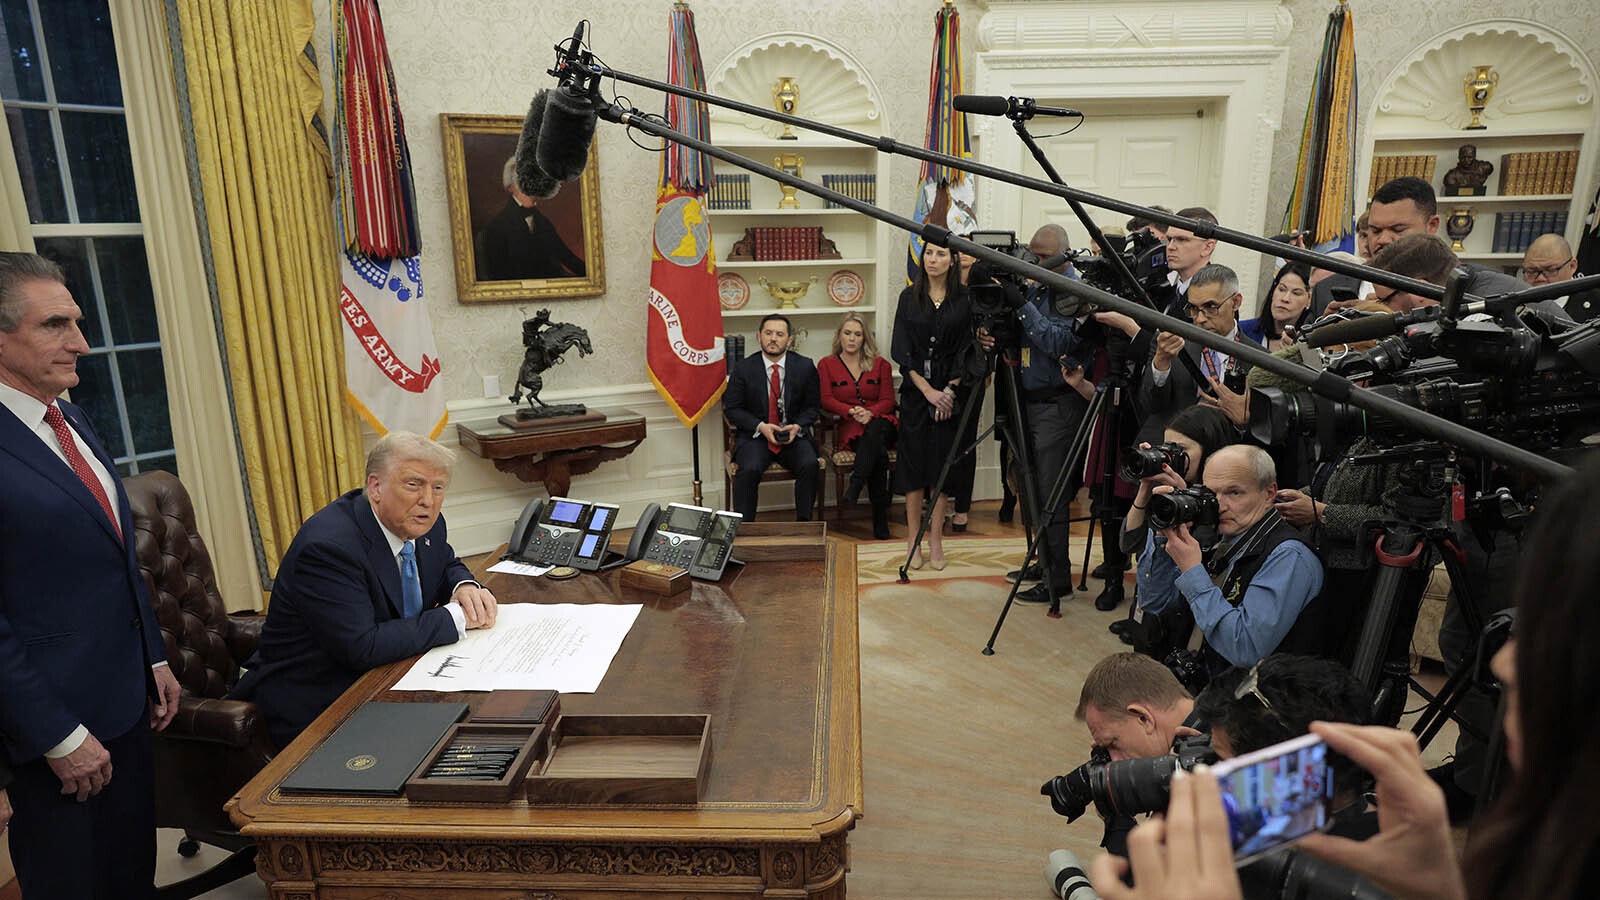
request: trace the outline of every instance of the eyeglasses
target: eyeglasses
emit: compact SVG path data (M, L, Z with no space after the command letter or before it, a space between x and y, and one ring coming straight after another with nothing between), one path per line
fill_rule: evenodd
M1521 274L1524 279L1543 278L1547 279L1554 278L1560 271L1574 261L1572 257L1566 261L1553 267L1522 267Z
M1251 667L1245 678L1234 692L1234 701L1243 700L1247 696L1252 696L1259 702L1264 710L1282 725L1287 726L1280 714L1274 708L1259 688L1258 677L1259 662Z
M1201 315L1209 317L1214 315L1227 305L1226 303L1220 303L1216 301L1209 301L1201 304L1186 304L1187 311L1191 318Z

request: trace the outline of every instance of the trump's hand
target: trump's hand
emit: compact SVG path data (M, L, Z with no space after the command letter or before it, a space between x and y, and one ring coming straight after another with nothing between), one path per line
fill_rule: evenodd
M112 778L112 765L109 753L91 733L76 750L64 757L45 760L61 782L63 795L74 795L77 802L84 802L88 797L98 794Z
M151 704L150 723L153 730L162 731L169 725L177 712L182 689L169 665L162 665L151 668L157 695Z
M466 628L470 630L494 626L497 613L497 602L493 594L487 589L475 584L464 582L455 589L450 602L456 603L462 610Z

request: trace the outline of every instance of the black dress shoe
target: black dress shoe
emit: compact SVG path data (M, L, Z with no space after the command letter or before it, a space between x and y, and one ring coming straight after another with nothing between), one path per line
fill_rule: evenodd
M1090 573L1092 578L1107 580L1117 577L1131 568L1131 561L1125 558L1119 568L1110 561L1103 562Z
M858 504L865 485L863 481L852 476L848 482L845 493L842 499L842 505L846 507L852 507Z
M1042 582L1030 588L1020 591L1016 595L1015 600L1020 603L1037 604L1046 604L1050 602L1050 596L1047 588ZM1070 590L1065 592L1058 592L1058 598L1063 599L1070 596Z
M1111 622L1108 626L1108 631L1114 635L1121 636L1127 634L1134 623L1125 617Z
M1102 611L1110 611L1115 609L1125 600L1125 593L1121 582L1113 582L1108 584L1095 599L1094 604L1096 609Z
M1007 573L1006 577L1008 581L1038 581L1042 579L1043 575L1041 566L1037 561L1020 570L1013 570Z

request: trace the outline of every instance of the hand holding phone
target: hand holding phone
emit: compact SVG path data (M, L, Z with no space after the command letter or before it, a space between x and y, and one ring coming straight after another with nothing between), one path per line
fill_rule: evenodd
M1327 761L1327 746L1319 736L1309 734L1218 763L1212 769L1220 788L1236 859L1242 862L1323 829L1327 825L1333 778Z

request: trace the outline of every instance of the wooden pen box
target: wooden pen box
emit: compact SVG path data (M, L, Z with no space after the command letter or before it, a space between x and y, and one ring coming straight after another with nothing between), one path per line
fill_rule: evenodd
M541 772L529 774L523 783L529 803L608 804L697 803L704 789L711 756L710 717L706 715L562 715L552 730L546 764Z
M624 587L634 588L665 596L671 596L689 589L691 585L691 577L687 569L667 564L645 560L638 560L620 569L619 583Z
M506 803L516 795L524 778L530 770L537 771L546 753L550 729L544 725L517 725L470 723L452 725L406 783L405 796L413 803L457 802ZM452 753L470 757L474 751L500 752L509 751L514 754L498 777L488 779L454 774L452 767L463 768L470 764L458 765L440 758Z

